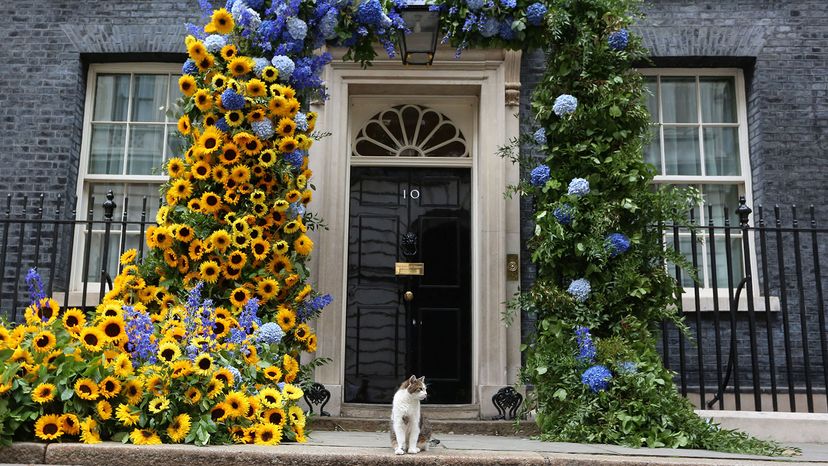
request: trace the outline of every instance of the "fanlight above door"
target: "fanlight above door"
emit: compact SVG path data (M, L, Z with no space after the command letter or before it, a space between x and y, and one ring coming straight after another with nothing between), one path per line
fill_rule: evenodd
M354 141L353 157L436 157L469 158L469 151L466 139L458 127L445 115L427 107L411 104L405 104L392 107L374 115L359 131Z

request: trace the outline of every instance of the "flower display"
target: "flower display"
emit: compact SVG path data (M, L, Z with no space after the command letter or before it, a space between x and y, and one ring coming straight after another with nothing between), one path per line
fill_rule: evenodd
M609 35L608 39L608 43L610 47L614 50L618 51L626 49L628 44L629 36L627 29L622 28L621 30L615 31Z
M586 327L581 326L576 328L575 332L578 348L578 352L576 359L581 363L593 363L597 354L597 350L593 342L589 329Z
M628 251L631 245L630 239L624 234L616 232L607 236L605 248L610 252L610 256L613 257Z
M550 168L546 165L539 165L532 170L530 174L530 182L533 186L538 187L543 187L550 178Z
M527 8L526 12L526 16L527 20L530 25L537 26L541 25L546 14L548 10L546 6L542 3L537 2L532 4Z
M543 44L543 34L541 26L548 10L547 6L539 2L530 2L515 0L450 0L430 5L431 10L439 11L441 15L441 24L445 31L442 43L450 43L457 48L455 57L459 57L463 50L471 44L496 47L519 48L539 46Z
M581 376L581 380L583 384L588 386L595 393L602 391L607 390L612 379L612 373L605 365L594 365L585 370Z
M591 292L591 286L589 281L584 278L580 278L571 282L567 290L567 294L568 293L578 302L583 303L588 299Z
M567 192L568 195L572 195L580 197L584 196L590 193L590 187L589 183L586 179L580 178L575 178L570 181Z
M566 115L574 112L577 108L578 104L578 100L574 96L566 94L562 94L555 99L553 106L553 111L557 116L562 117Z
M572 206L568 204L564 204L559 207L555 208L553 212L553 215L558 222L564 225L569 225L572 220Z

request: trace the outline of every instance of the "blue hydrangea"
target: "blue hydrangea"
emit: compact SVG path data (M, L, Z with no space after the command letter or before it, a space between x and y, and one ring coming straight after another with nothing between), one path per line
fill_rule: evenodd
M567 94L562 94L556 98L553 107L553 111L557 116L561 117L567 114L573 113L577 109L578 101L574 96Z
M606 366L600 365L595 365L585 370L581 377L582 383L588 386L593 392L597 393L605 390L609 388L609 384L612 379L612 373Z
M307 35L308 28L306 22L296 17L290 17L286 21L288 33L293 39L298 40L304 40Z
M251 124L253 131L257 137L263 140L267 140L271 138L274 134L274 130L273 125L270 119L266 118L259 121L256 121Z
M228 110L240 110L244 108L245 104L245 100L242 94L237 93L232 89L226 89L221 95L221 102L223 107Z
M498 34L500 26L499 21L494 17L487 17L479 26L480 33L484 37L492 37Z
M390 27L391 21L384 12L381 3L377 0L368 0L362 2L358 7L355 17L357 22L363 25L379 27Z
M307 116L305 113L299 112L293 118L295 124L298 131L307 131L308 127Z
M299 169L303 165L304 159L304 152L300 150L295 151L285 155L284 159L294 167L294 169Z
M223 47L227 44L226 38L224 36L216 34L211 34L205 38L204 43L206 49L210 52L215 54L220 52Z
M514 32L512 28L513 17L508 17L500 23L499 36L504 40L508 41L514 39Z
M631 244L630 239L625 235L621 233L616 232L611 234L607 236L606 241L606 249L610 252L610 256L613 257L626 252L630 248Z
M257 342L264 344L272 344L279 343L284 336L284 332L278 324L274 322L269 322L262 325L258 330L256 338Z
M637 373L637 363L630 361L625 361L618 364L617 367L618 372L624 374L633 374Z
M621 29L610 34L608 41L610 48L617 51L623 50L628 46L629 35L627 29Z
M516 5L516 0L500 0L501 5L506 9L513 9Z
M467 7L471 10L474 11L479 10L483 7L484 3L484 0L466 0Z
M578 346L578 355L576 355L576 360L580 363L594 363L597 355L597 350L592 339L589 329L586 327L581 326L576 328L575 332Z
M329 40L335 38L337 34L335 29L338 23L338 10L335 8L330 8L320 20L318 27L321 35L324 39Z
M230 127L227 123L225 117L222 117L215 123L215 127L224 132L226 132L230 131Z
M546 132L545 128L540 128L533 133L533 138L536 144L541 145L545 145L547 142Z
M570 284L567 291L577 302L583 303L588 299L591 292L591 286L589 281L584 278L579 278L581 279L573 280Z
M567 194L581 197L586 195L590 193L590 187L589 183L586 179L580 178L573 178L569 184Z
M196 75L198 72L198 68L196 64L193 60L188 58L182 66L182 74Z
M40 275L35 268L31 268L28 272L26 278L32 304L36 304L45 297L44 286Z
M295 69L295 63L289 57L282 55L275 55L271 61L272 65L279 71L279 78L284 81L289 80Z
M304 215L306 210L302 202L297 202L290 204L288 211L288 217L291 218L300 217Z
M563 225L567 225L571 224L572 218L572 207L568 204L564 204L560 207L554 209L553 214L557 221Z
M527 8L526 13L527 22L531 25L538 26L542 23L545 16L548 10L546 6L541 3L537 2L532 4Z
M539 165L532 170L530 174L530 182L533 186L537 187L541 187L545 185L550 178L550 168L546 165Z
M246 1L248 7L256 10L260 10L263 6L264 4L264 0L245 0L245 3Z
M261 77L263 72L264 68L270 65L270 61L268 59L261 57L253 58L254 65L253 70L257 77Z

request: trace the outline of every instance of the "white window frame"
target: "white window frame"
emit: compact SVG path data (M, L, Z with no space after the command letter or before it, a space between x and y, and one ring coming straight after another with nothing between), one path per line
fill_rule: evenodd
M162 74L181 75L180 64L153 62L131 63L91 64L88 71L83 120L83 127L77 186L77 205L78 219L87 220L89 201L89 188L92 183L129 184L161 184L168 179L159 171L159 175L89 174L89 166L92 132L92 121L95 105L97 78L99 74ZM86 224L76 226L73 249L74 253L71 259L70 305L81 305L81 296L83 285L83 264L86 228ZM97 302L101 282L89 281L87 289L87 303ZM131 121L132 92L133 78L130 85L127 129L124 136L126 146L130 141L129 127L144 123ZM175 129L174 122L166 116L163 150L167 152L167 143L170 131ZM105 198L96 198L94 207L95 217L99 217ZM172 103L176 100L177 89L173 89L171 85L168 91L168 101ZM122 201L116 200L117 206L115 220L120 220L123 206ZM158 199L148 198L148 206L152 203L158 203ZM92 232L103 232L99 225ZM162 160L167 160L170 155L162 156ZM125 158L124 163L125 170L128 162Z
M663 107L660 77L695 77L696 81L697 128L722 126L738 128L739 159L741 176L707 176L706 171L703 130L698 131L701 166L701 175L661 175L661 167L657 167L658 174L654 177L654 183L661 185L738 185L739 195L744 195L748 206L753 206L752 186L747 115L747 98L743 70L736 68L646 68L638 70L644 77L656 77L659 90L657 97L659 109L657 125L660 150L662 167L666 164L663 134ZM736 104L736 123L704 123L701 117L701 99L699 95L698 78L703 77L718 77L734 77ZM750 262L754 294L757 298L760 292L757 270L757 261L754 237L750 234L749 241L751 253ZM705 283L701 283L699 288L702 310L713 310L713 288ZM718 294L719 308L723 310L729 309L727 285L727 277L718 277ZM683 302L685 312L695 311L695 299L693 289L689 288L685 290ZM707 207L702 206L696 222L701 227L707 226ZM700 270L710 270L708 254L701 254ZM707 244L708 232L704 229L700 229L696 238L702 238L704 249L710 248ZM747 309L746 299L740 299L739 310ZM764 310L764 303L760 300L756 300L755 305L762 305L755 310ZM741 239L741 234L737 232L731 235L731 239ZM686 127L693 126L693 123L679 123L678 126ZM772 302L771 311L779 304ZM736 205L729 207L731 212L735 211ZM672 243L667 247L673 247Z

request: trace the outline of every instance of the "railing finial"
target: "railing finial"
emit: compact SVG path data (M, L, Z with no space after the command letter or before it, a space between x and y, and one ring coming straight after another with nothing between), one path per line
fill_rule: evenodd
M112 190L108 190L106 197L106 201L103 203L104 211L105 220L106 219L111 221L113 217L115 208L116 208L116 204L114 201L114 194Z
M753 212L746 204L746 200L745 196L740 196L739 201L739 206L736 210L737 215L738 214L741 227L742 226L747 226L749 222L749 215Z

